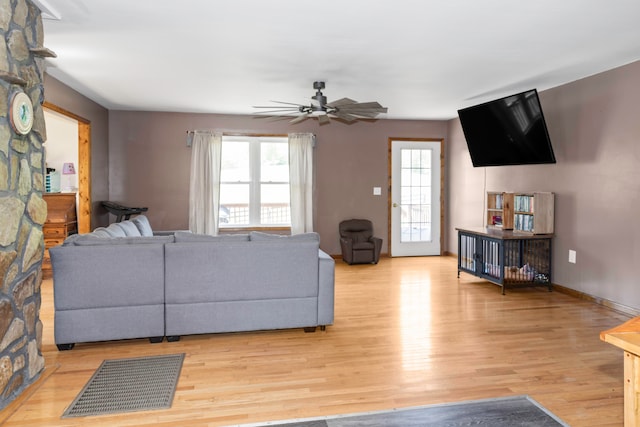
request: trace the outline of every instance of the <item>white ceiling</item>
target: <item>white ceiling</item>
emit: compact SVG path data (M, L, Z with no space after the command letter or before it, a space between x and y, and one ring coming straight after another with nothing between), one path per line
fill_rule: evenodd
M377 101L389 109L386 118L425 119L447 119L455 117L459 108L533 88L540 91L639 60L640 56L640 0L399 0L308 0L39 0L42 10L60 19L44 19L45 45L59 56L48 60L49 74L109 109L240 114L255 114L254 105L270 105L272 100L309 104L314 80L326 81L325 94L330 102L346 96L360 102Z

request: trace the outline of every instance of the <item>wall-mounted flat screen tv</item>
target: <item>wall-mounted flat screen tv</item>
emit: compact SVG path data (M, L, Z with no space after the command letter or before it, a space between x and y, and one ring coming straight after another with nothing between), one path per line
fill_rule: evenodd
M555 157L539 100L537 90L533 89L528 91L458 110L460 120L472 161L474 167L539 164L557 163Z

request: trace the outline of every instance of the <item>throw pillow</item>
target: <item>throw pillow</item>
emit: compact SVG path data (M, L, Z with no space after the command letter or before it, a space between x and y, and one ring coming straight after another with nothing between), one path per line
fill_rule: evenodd
M117 223L113 223L106 227L105 230L109 235L111 237L126 237L126 234L122 228L117 225Z
M139 237L142 235L138 228L133 222L129 220L126 220L115 224L123 230L126 236L131 237Z
M142 236L153 236L153 232L149 222L146 216L142 215L135 216L131 221L137 227L139 231Z
M111 237L111 236L107 230L103 227L98 227L92 232L90 234L96 237Z

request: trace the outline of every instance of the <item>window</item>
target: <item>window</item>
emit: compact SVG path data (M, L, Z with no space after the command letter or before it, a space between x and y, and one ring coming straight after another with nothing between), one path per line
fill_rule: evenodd
M287 137L235 136L223 136L222 143L220 189L220 215L219 224L220 228L247 227L273 227L290 226L289 154Z

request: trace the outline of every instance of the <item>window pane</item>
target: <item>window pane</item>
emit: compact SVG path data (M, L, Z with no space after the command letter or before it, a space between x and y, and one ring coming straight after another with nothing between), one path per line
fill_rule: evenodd
M401 205L401 242L407 242L430 241L432 237L431 232L431 163L433 159L431 150L419 149L401 149L401 195L400 199Z
M261 184L261 225L275 225L290 224L290 193L288 184Z
M260 144L261 152L261 182L289 182L288 151L288 143L274 143L264 142Z
M226 226L249 225L249 184L220 184L220 220L219 222L221 226Z
M249 142L241 142L234 141L230 142L223 142L221 156L221 182L248 182L250 179L250 165Z
M244 227L271 226L290 226L289 175L288 159L289 160L288 142L286 137L224 136L222 146L220 204L220 227L240 226Z

